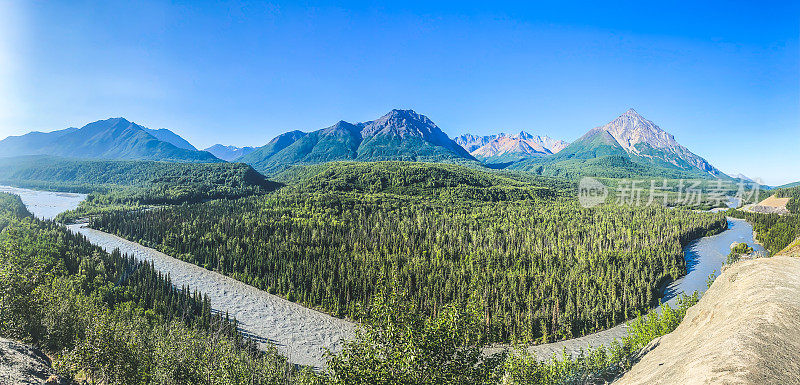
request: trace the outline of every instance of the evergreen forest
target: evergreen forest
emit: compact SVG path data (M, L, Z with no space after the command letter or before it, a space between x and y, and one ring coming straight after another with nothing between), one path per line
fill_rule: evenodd
M545 342L585 335L626 321L657 303L660 285L685 273L682 247L692 239L719 232L728 226L723 215L657 206L638 207L610 205L592 209L581 208L574 199L566 196L558 182L552 187L463 167L415 164L404 172L385 172L397 164L365 163L354 166L345 163L329 165L272 194L136 211L113 211L93 218L91 226L158 249L167 254L222 273L259 288L340 317L359 320L367 314L375 296L401 292L424 316L434 318L447 306L476 303L482 314L483 336L490 341Z

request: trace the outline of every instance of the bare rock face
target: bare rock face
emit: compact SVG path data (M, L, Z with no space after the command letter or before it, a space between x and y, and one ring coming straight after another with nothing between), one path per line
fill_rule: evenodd
M787 385L800 384L800 258L786 257L772 257L739 262L726 269L716 280L697 305L689 309L683 321L675 331L656 340L644 349L640 361L615 384L775 384Z
M0 384L69 384L72 383L58 376L52 368L47 357L37 349L27 345L6 339L0 338Z
M503 133L485 136L477 136L469 134L461 135L453 140L477 158L488 158L511 154L517 154L523 157L538 156L555 154L566 147L568 143L561 140L557 140L546 136L533 135L522 130L519 134L507 134Z
M462 147L467 151L471 153L479 148L484 146L496 139L498 135L479 136L470 134L464 134L460 136L453 139L455 142Z
M677 165L684 163L715 176L723 174L702 158L696 155L677 142L673 136L649 120L644 118L631 108L617 118L605 125L594 129L608 132L629 154L648 158L652 158Z

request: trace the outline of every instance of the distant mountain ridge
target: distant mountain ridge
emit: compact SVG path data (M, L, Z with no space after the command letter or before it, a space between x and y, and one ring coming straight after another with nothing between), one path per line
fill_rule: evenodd
M800 181L796 182L794 182L786 184L776 187L777 188L785 188L800 187Z
M418 161L452 163L476 162L475 158L446 135L438 126L425 116L410 110L401 110L395 109L376 120L354 124L343 121L338 122L332 126L308 133L293 131L280 135L272 140L266 145L239 159L262 172L274 172L298 164L315 164L339 160L372 161Z
M485 163L509 163L531 157L551 155L558 152L567 146L567 142L553 139L547 136L539 136L522 131L518 134L510 135L503 133L485 136L477 136L469 134L461 135L453 140L477 159Z
M164 128L158 129L151 129L143 127L144 130L157 139L174 145L179 148L194 151L199 151L193 145L183 138L172 131L168 129Z
M203 150L210 153L220 159L231 162L254 151L256 148L247 146L245 147L240 147L229 145L216 144Z
M12 136L0 141L0 154L5 157L31 155L44 155L90 159L159 160L185 162L218 162L222 161L207 152L178 147L170 142L175 142L184 147L193 147L180 137L168 130L151 130L122 118L111 118L90 123L80 128L70 128L47 133L33 132L20 136Z
M623 114L605 125L594 128L559 152L550 157L524 160L509 167L531 171L545 175L557 175L564 169L576 170L580 168L582 163L589 161L610 169L615 167L624 170L638 169L642 166L649 167L648 172L654 175L671 175L676 178L694 175L700 177L730 178L703 158L693 153L676 141L673 136L639 114L634 109L630 109ZM595 160L608 158L600 163Z

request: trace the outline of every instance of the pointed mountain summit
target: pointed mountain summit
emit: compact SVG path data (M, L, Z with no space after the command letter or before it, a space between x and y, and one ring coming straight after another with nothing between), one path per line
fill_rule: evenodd
M411 110L402 110L396 109L375 120L356 124L340 121L332 126L308 133L294 131L283 134L275 138L266 145L239 159L262 172L276 172L296 164L315 164L338 160L375 161L394 160L456 163L474 161L473 157L460 146L454 142L434 123L428 118Z
M631 157L638 157L640 161L649 162L659 166L674 167L684 170L691 170L696 169L712 176L717 177L725 175L701 157L693 153L676 141L674 136L662 129L651 121L644 118L631 108L619 117L600 128L611 134L614 138L625 150Z
M412 110L399 110L395 109L378 119L370 122L360 123L362 142L358 149L357 160L376 160L442 161L451 158L474 159L471 155L447 136L438 126L425 116L417 113Z
M90 123L78 129L72 128L47 133L35 132L20 136L13 136L0 141L0 152L1 156L48 155L76 158L95 159L158 160L186 162L219 162L220 160L207 152L180 148L171 143L157 138L150 133L151 130L122 118L111 118ZM173 132L169 133L177 137ZM172 136L170 140L176 140Z
M511 135L503 133L479 137L467 133L458 137L454 140L477 159L487 164L498 164L514 162L531 157L547 156L558 152L566 147L568 143L545 136L533 135L522 130L519 134Z
M604 170L598 175L619 177L663 175L673 177L702 177L729 178L705 160L678 143L673 136L631 108L617 118L602 126L594 128L553 156L540 160L531 160L520 162L510 167L527 170L547 175L561 175L585 172L595 166Z

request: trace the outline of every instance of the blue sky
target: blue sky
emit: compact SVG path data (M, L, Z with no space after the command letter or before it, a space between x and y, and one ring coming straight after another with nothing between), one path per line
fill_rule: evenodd
M362 121L374 119L393 108L411 108L428 116L451 136L467 132L481 134L524 130L570 141L632 107L674 135L677 140L724 171L764 178L770 185L800 180L800 11L796 2L685 2L629 2L520 4L499 2L405 2L401 4L353 1L336 3L288 2L262 3L232 2L38 2L0 0L0 137L36 130L49 131L118 115L152 128L170 128L200 148L213 144L262 145L279 133L296 129L308 131L328 126L339 120Z

